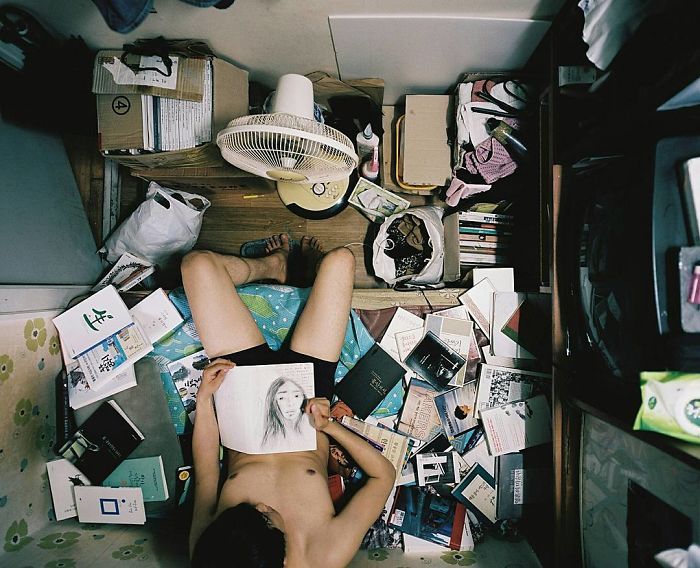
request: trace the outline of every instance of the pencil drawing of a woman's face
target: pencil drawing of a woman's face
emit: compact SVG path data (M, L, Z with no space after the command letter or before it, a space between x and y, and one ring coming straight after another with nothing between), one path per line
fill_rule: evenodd
M265 406L266 410L264 435L262 441L263 445L273 440L283 439L294 432L301 433L301 426L306 400L306 396L300 385L293 380L285 377L280 377L272 382L267 392Z

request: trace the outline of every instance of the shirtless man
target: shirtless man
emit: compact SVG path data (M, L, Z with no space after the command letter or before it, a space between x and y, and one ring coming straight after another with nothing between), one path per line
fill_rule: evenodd
M329 400L332 395L334 372L345 336L354 278L354 256L347 248L337 248L323 255L316 238L303 237L301 247L309 278L316 272L310 296L293 332L290 343L277 352L270 350L252 317L233 287L258 280L287 281L289 241L285 234L268 239L267 256L255 259L226 256L206 251L193 251L184 258L182 268L183 282L199 336L212 362L204 372L197 398L197 416L193 437L193 455L196 474L194 511L190 535L190 553L193 566L233 566L305 568L346 566L355 554L368 528L379 517L397 474L389 461L362 439L329 418ZM316 396L307 403L305 411L317 432L317 450L258 456L227 450L228 474L220 489L219 434L212 397L228 371L236 365L284 363L288 362L313 362ZM367 475L367 481L337 516L327 487L329 435L343 446Z

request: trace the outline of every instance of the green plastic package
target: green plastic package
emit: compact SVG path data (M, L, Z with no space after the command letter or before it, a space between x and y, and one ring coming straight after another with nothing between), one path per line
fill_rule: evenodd
M642 403L634 424L634 430L648 430L658 432L687 441L700 444L700 374L696 373L668 372L641 372L641 385Z

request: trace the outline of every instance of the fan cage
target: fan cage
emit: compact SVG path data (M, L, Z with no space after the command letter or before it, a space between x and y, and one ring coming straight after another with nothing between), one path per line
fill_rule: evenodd
M357 158L351 140L339 131L313 120L283 113L247 116L235 119L217 136L217 143L225 159L236 167L270 179L284 179L283 172L290 172L296 180L302 175L306 182L321 182L334 181L350 175L357 165Z

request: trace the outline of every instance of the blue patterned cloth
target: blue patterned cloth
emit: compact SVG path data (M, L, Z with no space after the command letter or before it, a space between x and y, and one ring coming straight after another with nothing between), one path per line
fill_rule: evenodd
M280 348L296 322L309 296L311 288L298 288L282 285L248 284L237 289L240 297L249 310L269 346L275 350ZM169 297L186 321L175 333L155 345L152 354L159 366L174 425L178 434L185 433L189 423L181 401L167 368L168 363L182 358L201 349L201 344L191 317L191 313L183 288L178 288L169 293ZM374 344L374 340L355 312L351 312L352 324L349 318L344 342L335 376L336 384ZM390 415L382 402L380 417ZM402 395L398 402L395 414L402 403ZM393 391L388 394L387 398L395 399Z

